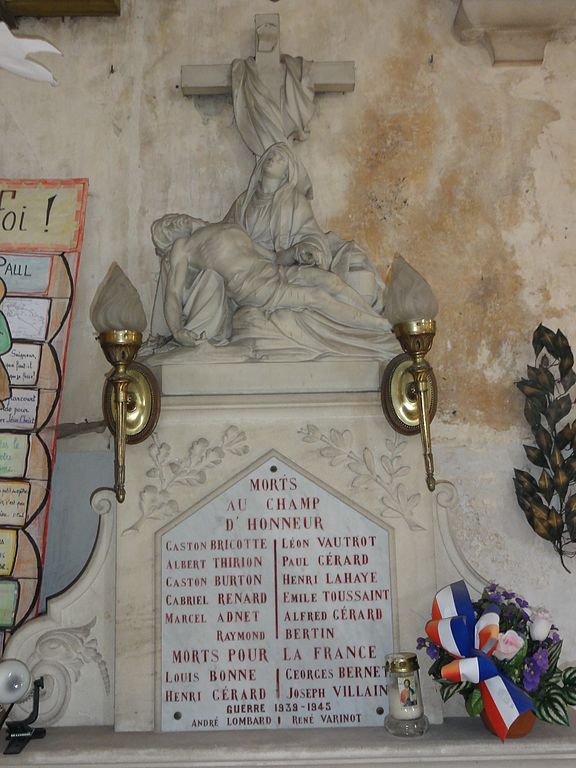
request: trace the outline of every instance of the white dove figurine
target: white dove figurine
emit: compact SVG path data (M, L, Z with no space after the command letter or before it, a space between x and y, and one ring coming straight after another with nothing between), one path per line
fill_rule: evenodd
M57 82L50 71L42 65L27 59L27 55L37 53L51 53L62 54L59 50L48 42L40 39L15 37L4 22L0 22L0 67L14 74L30 79L40 81L46 81L56 87Z

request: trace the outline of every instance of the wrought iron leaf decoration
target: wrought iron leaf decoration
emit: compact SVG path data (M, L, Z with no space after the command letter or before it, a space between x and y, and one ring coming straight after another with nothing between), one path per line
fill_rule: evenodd
M532 343L535 355L535 366L527 366L527 377L515 383L525 398L524 415L531 429L535 445L523 445L527 458L536 469L531 472L515 469L514 483L518 502L532 528L540 536L551 543L559 555L564 568L568 570L565 560L576 556L576 420L571 419L574 403L572 390L576 381L573 353L566 337L559 329L555 332L540 324L533 334ZM554 701L547 706L554 707Z

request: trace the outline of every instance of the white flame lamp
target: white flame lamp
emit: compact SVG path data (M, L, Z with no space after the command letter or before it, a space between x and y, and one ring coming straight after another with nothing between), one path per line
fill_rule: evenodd
M436 328L435 317L438 311L438 304L430 287L424 278L400 256L396 254L388 276L385 313L404 352L390 361L384 372L381 388L381 400L384 413L394 430L406 436L420 432L423 449L427 486L430 491L435 490L434 467L431 443L430 424L435 415L437 402L437 386L433 371L425 357L432 345Z
M3 659L0 663L0 703L6 708L0 720L0 727L4 724L14 704L25 698L29 692L31 683L31 675L27 666L21 661L14 659ZM26 719L19 721L11 721L6 723L7 733L7 745L3 754L19 754L31 740L43 738L46 734L45 728L31 727L38 717L39 709L40 691L44 686L43 677L34 680L33 687L33 700L32 711Z
M117 264L113 264L97 290L90 309L90 317L107 360L112 364L113 368L107 376L104 386L102 404L105 422L115 438L114 487L117 502L122 503L125 498L125 460L126 444L139 443L147 438L155 428L160 412L160 399L158 385L150 369L134 360L142 342L142 333L146 326L146 317L137 291Z

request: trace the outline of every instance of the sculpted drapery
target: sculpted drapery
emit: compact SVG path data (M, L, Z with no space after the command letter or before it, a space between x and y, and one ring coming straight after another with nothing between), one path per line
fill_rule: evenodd
M247 189L235 202L222 223L212 225L185 215L169 214L153 224L152 234L157 251L163 258L163 279L164 313L168 328L177 343L195 348L194 355L200 357L213 354L204 342L232 347L227 353L267 359L291 358L312 359L324 356L387 357L397 352L397 345L387 322L380 313L382 286L363 251L354 242L345 242L332 233L323 233L315 219L309 201L299 189L297 165L289 147L280 143L267 150L257 164ZM353 286L354 282L367 288L364 296Z
M232 65L232 87L235 118L240 134L247 145L256 156L260 156L273 144L286 141L292 136L299 140L303 140L308 132L308 126L314 114L314 87L310 77L311 62L298 57L282 55L280 60L283 72L283 80L279 99L273 95L260 76L256 62L253 57L235 60Z

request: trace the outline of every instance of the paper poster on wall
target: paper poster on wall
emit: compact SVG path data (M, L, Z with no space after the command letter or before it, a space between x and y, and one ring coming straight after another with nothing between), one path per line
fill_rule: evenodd
M53 180L28 180L0 179L0 652L11 632L36 613L42 573L49 509L50 486L71 313L83 235L88 185L87 179Z

